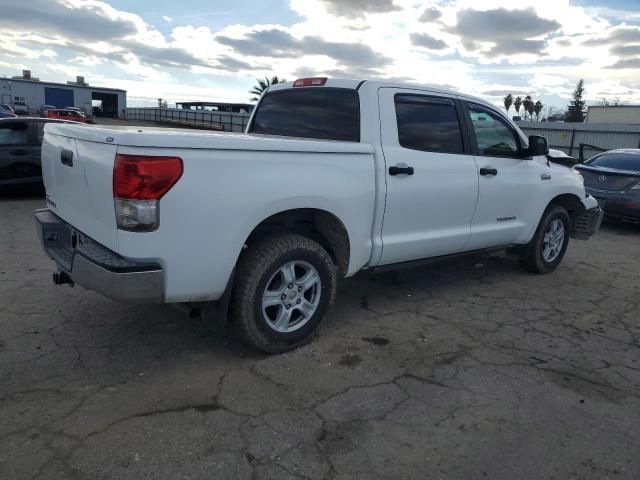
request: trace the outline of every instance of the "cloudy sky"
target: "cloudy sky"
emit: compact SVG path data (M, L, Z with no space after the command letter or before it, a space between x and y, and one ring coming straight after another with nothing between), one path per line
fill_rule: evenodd
M289 79L312 75L354 78L384 78L449 87L499 103L506 93L535 96L548 105L564 107L578 78L585 78L587 99L594 103L604 98L640 104L640 0L259 0L0 0L0 76L18 75L23 68L44 80L64 82L82 74L90 84L127 89L130 105L154 104L159 96L172 102L183 100L208 100L249 101L248 91L257 77L276 73Z

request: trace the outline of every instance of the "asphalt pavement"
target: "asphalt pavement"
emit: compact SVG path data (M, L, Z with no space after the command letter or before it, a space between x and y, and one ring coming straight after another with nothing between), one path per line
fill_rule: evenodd
M589 242L572 241L564 262L554 274L542 276L525 273L514 260L501 255L463 259L422 268L377 274L363 274L342 282L335 309L318 339L308 346L286 355L264 356L238 343L230 332L216 334L200 320L187 318L170 306L135 306L119 304L82 288L55 287L50 280L54 264L40 249L30 212L45 203L33 194L0 196L0 479L279 479L448 479L640 479L640 226L609 223Z

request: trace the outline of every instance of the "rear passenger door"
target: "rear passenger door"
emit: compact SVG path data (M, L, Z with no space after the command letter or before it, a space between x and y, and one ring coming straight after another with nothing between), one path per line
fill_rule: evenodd
M18 183L29 181L34 177L38 177L42 174L35 168L32 162L32 154L31 137L28 122L24 121L12 121L4 121L0 123L0 183Z
M386 167L386 179L387 191L382 233L383 252L379 264L390 264L443 255L463 251L470 237L470 227L478 195L478 173L476 164L464 131L465 125L459 103L454 97L415 90L383 88L379 91L381 123L381 139Z

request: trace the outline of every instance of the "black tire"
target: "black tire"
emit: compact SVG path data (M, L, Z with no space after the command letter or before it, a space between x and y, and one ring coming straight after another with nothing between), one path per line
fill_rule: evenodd
M527 246L525 255L520 261L524 268L532 272L540 274L545 274L553 272L561 262L565 254L569 243L569 239L571 228L571 221L568 213L566 209L560 206L551 206L546 210L532 239ZM556 220L560 220L564 228L564 238L562 246L557 255L551 262L544 258L544 240L545 234L550 224Z
M295 234L284 234L262 238L252 245L242 254L237 266L235 281L230 305L232 322L236 331L243 341L264 352L271 353L281 353L295 349L309 342L317 333L321 322L334 304L337 286L337 278L336 267L330 256L320 244L306 237ZM262 297L268 283L281 267L290 262L305 262L314 267L320 278L319 299L314 314L298 329L291 332L278 332L268 323L263 314Z

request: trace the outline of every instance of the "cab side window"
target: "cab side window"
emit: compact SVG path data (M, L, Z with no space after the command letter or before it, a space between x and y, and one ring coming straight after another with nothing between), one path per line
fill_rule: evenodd
M438 152L456 154L464 152L462 133L454 102L450 99L410 94L396 94L395 99L395 104L399 143L403 147L409 149L430 152Z
M22 122L11 122L11 123L0 124L0 145L24 145L28 143L28 131L27 124Z
M483 156L504 157L520 157L520 146L519 141L515 132L499 115L485 108L472 104L468 104L468 108L471 121L475 134L478 150L478 154Z

